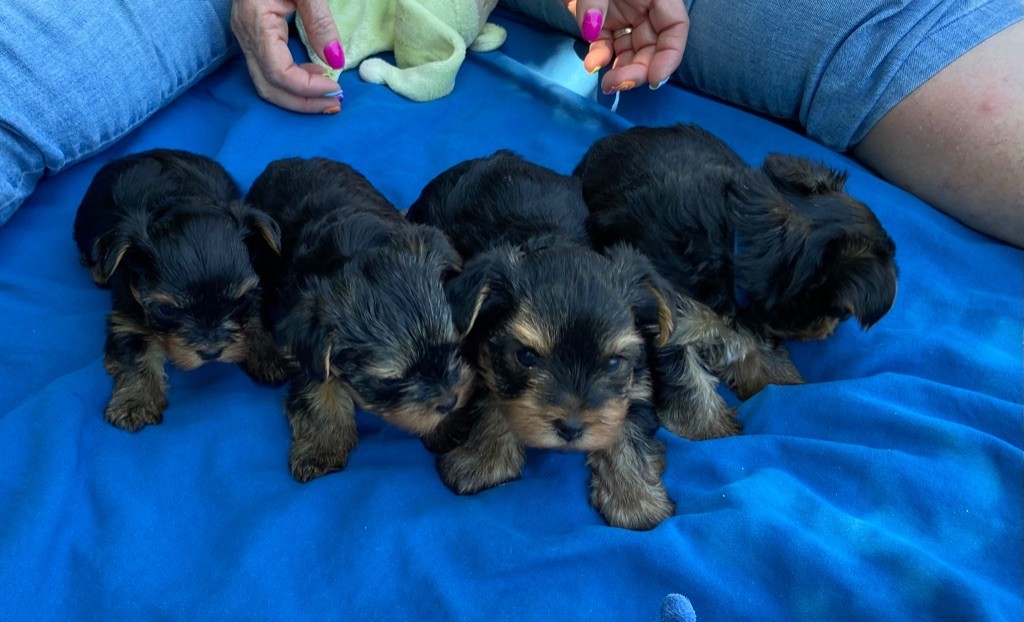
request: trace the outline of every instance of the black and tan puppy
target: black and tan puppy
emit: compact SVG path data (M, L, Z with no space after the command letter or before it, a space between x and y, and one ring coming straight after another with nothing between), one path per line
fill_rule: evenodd
M437 438L453 411L466 401L473 375L459 353L459 339L443 284L460 269L461 259L441 233L432 228L410 224L362 175L345 164L321 158L293 159L273 161L254 183L246 200L275 216L282 228L284 268L275 333L282 346L295 360L297 370L291 380L285 409L293 431L289 465L295 478L302 482L345 467L349 454L359 441L353 411L357 405L422 438L428 446L445 441Z
M236 362L256 381L274 384L284 381L284 373L276 345L266 326L262 301L263 281L279 258L279 231L273 219L242 204L238 187L221 165L205 157L181 151L155 150L123 157L104 166L94 178L79 207L73 229L82 264L90 268L97 285L111 288L113 307L108 319L104 364L116 383L105 413L106 421L129 432L160 422L168 401L164 359L188 371L209 361Z
M458 327L465 332L464 352L479 371L480 382L467 408L475 420L467 442L438 458L438 469L445 483L458 494L471 494L519 477L524 463L524 446L586 452L591 473L590 502L611 525L646 530L672 514L674 507L661 481L665 447L653 437L659 425L652 406L649 360L653 347L665 341L672 330L673 317L662 282L646 259L626 246L601 255L590 248L584 227L587 215L577 180L531 163L505 150L489 157L468 161L449 169L431 182L408 212L410 220L434 225L444 231L467 258L465 271L448 286Z
M897 287L894 244L869 208L845 192L845 175L803 158L771 153L760 168L752 168L720 140L695 125L656 128L637 127L595 142L576 169L591 213L590 231L598 248L626 241L644 253L677 290L709 306L740 332L740 344L711 361L743 398L770 383L791 383L800 381L779 339L818 339L831 335L838 323L852 316L866 329L875 324L892 307Z

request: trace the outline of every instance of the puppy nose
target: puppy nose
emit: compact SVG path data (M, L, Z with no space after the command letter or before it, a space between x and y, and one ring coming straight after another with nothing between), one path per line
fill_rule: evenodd
M586 425L576 419L563 419L555 422L554 427L559 437L568 442L575 440L582 436L585 430Z
M211 361L217 359L222 353L223 349L219 347L212 347L198 350L198 356L205 361Z
M436 411L441 414L448 414L452 412L456 406L457 402L457 397L452 396L442 403L436 407Z

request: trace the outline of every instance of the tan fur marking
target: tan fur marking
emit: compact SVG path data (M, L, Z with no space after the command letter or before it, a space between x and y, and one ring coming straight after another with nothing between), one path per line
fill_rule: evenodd
M105 366L108 372L114 376L115 384L113 392L105 410L105 419L113 425L124 430L134 432L147 425L160 423L167 404L166 394L167 386L163 355L158 345L151 340L147 340L144 350L128 368L111 358L105 358Z
M527 311L523 310L509 322L508 329L515 339L524 346L532 349L544 358L550 356L553 350L552 344L548 335L532 320Z
M658 306L659 336L657 343L658 347L663 347L668 341L674 329L674 323L672 310L668 302L658 289L653 286L649 286L649 290L655 298Z
M479 405L481 413L466 443L438 458L438 469L444 483L458 494L473 494L519 477L525 461L524 452L492 398L487 396L485 403Z
M705 370L700 357L694 347L686 347L681 350L683 359L673 370L679 376L663 378L663 382L670 383L686 390L672 392L670 397L663 397L657 405L659 419L664 427L677 436L694 440L700 440L738 434L741 428L735 418L735 411L728 408L716 391L718 380Z
M485 301L491 290L490 285L484 285L481 290L474 305L473 311L463 336L468 335L471 331L479 315L481 309Z
M654 527L674 513L675 507L660 479L665 467L664 448L660 442L641 438L641 433L631 425L627 425L615 444L606 450L588 453L587 463L591 470L590 491L590 502L610 525L635 530L646 530Z
M234 299L240 299L260 283L258 277L252 276L240 283L231 294Z
M116 257L113 265L109 272L102 274L103 282L106 283L119 266L126 253L129 248L129 244L125 243L119 250Z
M516 438L524 445L537 448L577 451L591 451L606 448L612 444L619 435L625 420L629 403L627 399L611 400L596 409L580 409L569 407L553 407L540 400L536 394L528 391L516 399L502 401L500 408ZM576 418L587 427L581 437L569 443L559 437L554 426L557 421Z
M627 331L615 335L608 341L604 345L604 354L609 357L620 355L637 350L643 345L643 339L636 331Z
M292 430L292 444L289 458L291 471L296 481L305 482L333 471L341 470L346 466L349 453L358 443L358 433L355 422L353 402L337 379L321 383L312 383L301 388L298 395L298 407L289 400L286 411Z

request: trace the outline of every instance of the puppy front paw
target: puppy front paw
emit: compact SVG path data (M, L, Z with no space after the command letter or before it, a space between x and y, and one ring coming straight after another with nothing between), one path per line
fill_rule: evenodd
M307 439L296 439L291 446L289 458L290 470L295 480L301 483L306 483L316 478L345 468L351 448L336 446L332 447Z
M257 383L277 387L284 385L288 378L289 372L283 357L276 355L253 360L246 360L241 366L244 372Z
M491 456L473 451L470 447L463 445L439 456L436 461L437 469L442 480L449 489L460 495L473 494L519 478L521 473L522 461L503 459L499 456Z
M106 406L105 413L105 420L116 427L129 432L135 432L150 424L156 425L162 422L162 414L167 404L163 398L155 399L130 395L115 395Z
M740 399L747 400L768 385L797 385L805 383L803 378L792 362L784 346L759 343L755 349L747 354L744 358L729 365L722 370L722 377Z
M654 484L643 481L638 481L627 485L618 481L618 488L611 485L598 485L593 487L590 500L592 505L601 515L610 526L641 531L652 529L675 513L675 504L668 496L666 489L660 481Z
M736 419L736 408L727 408L723 404L721 408L716 408L702 412L682 412L668 413L659 416L662 426L674 435L691 440L705 440L726 437L741 434L743 425Z

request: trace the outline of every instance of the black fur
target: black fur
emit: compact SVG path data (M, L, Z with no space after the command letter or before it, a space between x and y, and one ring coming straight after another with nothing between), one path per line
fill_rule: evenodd
M96 175L79 206L74 225L74 237L83 264L91 269L95 283L111 289L113 308L108 328L107 365L118 381L115 396L107 410L107 420L129 430L159 421L165 401L162 395L141 399L142 386L122 387L122 379L135 376L145 360L147 391L156 391L163 382L159 368L164 358L187 370L211 360L238 362L255 379L276 384L283 381L283 371L272 339L266 330L262 290L278 259L280 238L277 225L269 216L241 204L237 185L220 165L205 157L181 151L155 150L123 157L106 165ZM116 414L119 391L150 406L121 417Z
M760 334L776 338L818 338L826 336L837 322L854 315L866 329L887 313L896 296L895 246L870 209L844 191L845 176L807 159L770 154L760 169L751 168L720 140L696 126L681 125L661 128L637 127L595 142L575 171L591 212L590 231L598 248L626 241L645 253L673 286Z
M463 350L480 372L483 387L468 406L479 420L466 443L438 459L443 480L458 493L474 492L517 476L521 465L522 445L583 451L603 457L593 478L603 484L594 504L611 523L634 528L650 528L672 510L658 479L663 451L645 414L651 411L648 359L655 344L671 329L671 313L664 303L668 291L646 258L629 248L618 248L604 256L590 249L585 224L587 216L578 181L526 161L507 150L456 165L429 183L407 214L411 221L433 225L445 232L467 260L464 272L448 284L456 324L465 334ZM636 491L602 479L639 450L645 455L618 473L633 482L632 464L649 464L654 480L651 505L619 511L618 502ZM634 442L637 434L648 441Z
M246 200L272 214L281 224L284 260L275 330L281 344L292 354L303 373L292 383L291 394L309 392L311 383L326 383L334 375L345 391L359 405L412 432L427 437L468 393L468 370L460 359L458 337L442 284L460 269L461 259L441 233L431 227L412 225L359 173L345 164L321 158L303 159L295 158L272 162L255 182ZM293 472L299 479L303 467L292 461Z

